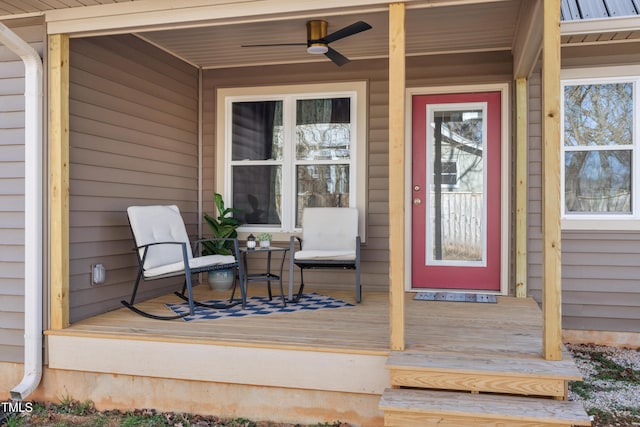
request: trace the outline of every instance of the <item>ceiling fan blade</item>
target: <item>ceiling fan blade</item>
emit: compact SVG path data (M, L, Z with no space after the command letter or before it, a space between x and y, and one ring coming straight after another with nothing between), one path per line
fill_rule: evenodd
M259 44L241 45L241 47L260 47L281 46L307 46L307 43L278 43L274 44Z
M364 31L368 30L372 28L367 22L359 21L348 26L334 32L322 38L321 40L327 43L330 43L335 41L358 33Z
M341 66L346 64L350 62L350 60L335 50L328 46L328 50L325 54L328 58L338 66Z

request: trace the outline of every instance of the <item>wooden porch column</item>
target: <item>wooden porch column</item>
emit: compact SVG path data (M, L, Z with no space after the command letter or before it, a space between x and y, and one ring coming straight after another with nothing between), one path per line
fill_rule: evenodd
M544 0L542 65L543 103L543 121L542 194L543 236L543 293L542 297L543 313L543 355L546 360L562 360L561 323L561 259L560 190L561 186L560 177L561 158L560 153L560 74L561 63L560 44L560 0Z
M50 192L50 277L51 285L50 308L50 329L61 329L69 326L69 40L68 35L57 34L49 36L49 93L50 111L49 120Z
M404 323L405 285L404 265L405 251L405 211L404 182L405 160L404 156L405 148L405 95L406 91L405 74L405 3L390 3L389 8L389 217L390 287L390 346L392 350L405 350L405 327Z
M527 181L527 127L528 123L527 114L527 79L523 77L516 79L516 228L515 232L516 254L515 270L516 280L516 296L524 299L527 295Z

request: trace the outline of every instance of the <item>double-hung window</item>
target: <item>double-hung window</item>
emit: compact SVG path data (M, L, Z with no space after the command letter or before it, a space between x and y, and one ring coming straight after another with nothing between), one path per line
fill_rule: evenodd
M563 107L562 124L562 209L563 227L567 229L623 229L640 227L640 206L637 201L640 194L638 186L640 144L638 126L638 88L640 77L630 76L601 76L562 80L562 103Z
M218 90L218 123L222 124L218 137L217 188L225 197L227 204L240 211L237 215L244 225L240 231L265 231L290 233L301 229L302 210L307 207L357 207L364 218L366 171L366 83L359 82L315 85L222 89Z

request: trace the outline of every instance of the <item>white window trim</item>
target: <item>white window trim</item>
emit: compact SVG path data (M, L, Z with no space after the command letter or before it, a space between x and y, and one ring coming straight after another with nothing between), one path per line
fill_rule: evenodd
M315 94L320 94L324 97L331 94L343 95L349 92L355 94L356 103L352 108L356 113L352 118L353 128L355 132L355 143L354 156L355 170L350 174L354 180L354 194L350 198L350 207L358 207L359 217L359 233L362 241L366 242L366 224L367 190L368 179L367 174L367 155L368 137L367 133L368 101L368 86L366 81L350 82L252 87L222 88L216 90L216 150L215 173L215 191L223 195L226 205L231 206L230 190L231 192L230 175L230 152L229 148L230 138L230 129L228 129L226 117L228 113L227 107L229 98L272 99L279 96L298 96L302 98ZM299 234L299 230L279 230L274 232L273 228L267 227L262 228L253 227L239 230L239 237L243 238L251 232L267 231L273 234L275 241L287 241L290 235ZM283 212L287 217L290 212Z
M561 161L564 166L564 86L591 83L597 83L634 82L634 92L633 143L632 147L633 153L632 158L633 166L637 166L640 153L640 122L639 118L640 110L640 66L635 65L631 66L607 67L597 67L585 69L570 69L562 70L561 75ZM564 187L565 171L562 165L561 170L561 229L566 230L601 230L605 231L628 230L640 230L640 207L637 202L640 192L640 168L632 167L632 214L565 214Z

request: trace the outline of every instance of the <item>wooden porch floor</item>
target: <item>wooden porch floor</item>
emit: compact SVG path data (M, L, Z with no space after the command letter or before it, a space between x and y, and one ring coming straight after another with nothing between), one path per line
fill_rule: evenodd
M355 304L353 291L323 290L313 289L312 291L354 303L354 307L241 318L186 322L182 320L162 321L147 319L123 308L80 321L61 331L49 331L55 335L64 335L123 338L171 342L206 343L210 344L371 354L389 354L389 296L383 292L363 292L362 304ZM412 293L408 293L406 303L406 342L408 351L444 352L531 358L540 358L542 350L542 313L534 300L499 297L497 304L483 303L415 301ZM167 295L142 303L140 308L157 313L168 314L164 303L179 301L174 295ZM228 292L216 294L203 285L194 289L197 299L228 298ZM252 287L249 295L258 295L260 287Z

